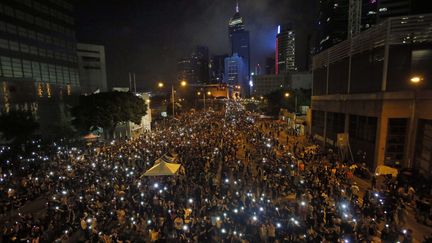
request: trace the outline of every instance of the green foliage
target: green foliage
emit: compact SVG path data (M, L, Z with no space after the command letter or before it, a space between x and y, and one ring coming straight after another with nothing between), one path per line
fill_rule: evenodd
M272 92L266 95L265 97L267 104L265 111L266 115L272 116L276 116L278 115L281 108L287 108L288 106L288 99L284 97L284 93L285 93L283 89L279 89Z
M23 111L11 111L0 115L0 132L2 133L2 137L7 140L11 140L13 139L17 142L23 142L35 132L39 127L39 123L35 119L35 118L31 112Z
M140 125L142 117L146 115L147 107L143 99L129 92L108 92L104 93L100 93L87 96L80 96L79 104L72 109L72 114L75 118L72 122L75 127L82 130L87 131L94 126L101 127L108 131L112 132L119 123L130 121Z
M288 111L293 112L296 110L296 98L297 100L297 111L299 106L310 106L311 102L311 90L297 89L299 90L286 90L280 89L272 92L265 96L266 101L266 105L265 112L267 115L274 116L278 115L281 108L288 109ZM289 93L290 95L289 97L285 97L285 93Z

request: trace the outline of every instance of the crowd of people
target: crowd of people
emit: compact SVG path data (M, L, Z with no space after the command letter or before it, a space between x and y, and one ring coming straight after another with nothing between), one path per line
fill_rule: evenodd
M128 242L390 242L412 242L412 230L406 226L406 208L409 201L401 196L402 191L396 184L388 183L381 187L373 185L364 193L352 179L352 172L335 154L320 152L318 147L295 135L288 135L285 140L279 139L286 127L271 121L259 121L236 102L228 102L222 111L203 111L186 113L172 120L169 125L136 138L74 146L66 140L43 146L39 140L32 141L34 150L23 155L12 154L9 147L1 147L0 154L4 160L1 165L0 178L1 209L0 214L2 242L30 241L35 242ZM155 160L165 154L175 154L183 168L176 176L146 177L142 176Z

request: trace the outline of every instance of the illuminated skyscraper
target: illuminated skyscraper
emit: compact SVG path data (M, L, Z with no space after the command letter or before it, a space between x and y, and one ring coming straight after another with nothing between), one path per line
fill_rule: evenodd
M225 58L225 70L224 81L229 85L236 85L234 86L241 85L242 95L245 96L249 94L246 90L249 90L248 81L248 75L244 60L242 57L241 57L236 53L234 53L234 55L230 57Z
M294 31L290 25L285 25L281 26L278 26L278 32L276 40L276 55L275 57L276 61L275 66L276 70L276 74L290 72L288 71L293 71L297 70L295 60L295 35Z
M247 80L250 74L250 36L249 31L246 31L244 21L240 14L238 2L236 6L236 11L233 17L229 21L228 32L229 30L229 38L231 46L231 54L234 58L234 54L236 54L243 59L244 65L246 72ZM240 84L245 91L249 88L248 83L244 87ZM247 95L249 94L244 94Z
M238 1L236 7L236 12L233 17L229 20L229 27L228 25L229 35L230 40L231 42L232 35L233 33L240 32L245 30L245 26L243 20L243 19L240 15Z

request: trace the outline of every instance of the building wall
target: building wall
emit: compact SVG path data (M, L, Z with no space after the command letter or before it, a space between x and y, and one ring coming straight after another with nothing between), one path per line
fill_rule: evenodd
M272 92L273 91L283 88L288 88L288 76L286 75L278 75L274 74L272 75L256 75L252 76L253 84L254 84L253 89L253 96L257 96L257 97L266 95Z
M248 74L247 73L247 67L246 67L242 57L238 56L236 53L232 56L227 58L225 58L225 73L224 77L225 79L225 83L229 85L235 86L239 85L241 88L242 96L247 96L249 92L245 93L249 88L249 86L247 78Z
M24 0L5 0L0 2L0 75L2 91L0 93L0 110L5 111L12 109L30 110L35 113L40 124L40 132L45 135L53 125L67 121L67 110L65 104L71 96L80 94L80 87L76 52L75 25L73 17L73 5L71 1L65 0L32 1Z
M286 26L280 27L279 25L279 31L281 27L282 28L281 32L277 34L276 43L277 47L276 58L276 74L297 70L295 55L296 50L295 45L296 40L295 37L295 32L290 27Z
M98 90L101 92L105 92L108 91L107 82L106 65L105 50L104 46L82 43L78 43L77 46L78 60L80 79L81 89L83 93L92 93Z

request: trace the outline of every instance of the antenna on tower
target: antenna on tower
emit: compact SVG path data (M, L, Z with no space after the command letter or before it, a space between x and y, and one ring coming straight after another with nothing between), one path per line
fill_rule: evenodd
M239 4L238 0L237 0L236 5L236 12L239 13Z

